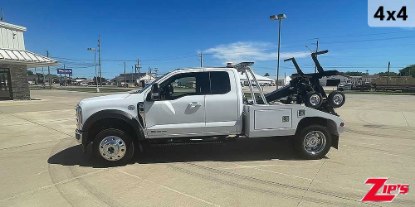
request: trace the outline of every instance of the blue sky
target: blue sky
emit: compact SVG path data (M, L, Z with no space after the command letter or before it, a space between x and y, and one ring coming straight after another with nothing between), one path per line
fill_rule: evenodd
M86 1L30 0L0 0L0 6L3 10L6 22L26 26L28 30L25 34L26 49L42 54L49 50L50 54L67 67L74 69L74 76L92 77L94 69L91 65L93 61L93 54L85 49L96 46L98 35L102 37L102 61L103 76L109 78L123 72L123 60L127 65L127 71L131 71L131 67L137 58L141 58L143 70L157 67L162 74L174 68L199 66L198 50L205 53L205 66L223 66L226 61L255 61L255 69L259 75L268 73L274 76L276 67L277 23L268 19L271 14L285 13L288 17L283 22L281 48L282 57L296 56L306 72L314 71L308 54L310 50L304 46L314 49L314 38L319 38L321 49L329 49L329 54L320 58L324 66L329 66L342 71L367 71L373 73L386 70L387 62L391 61L392 71L398 71L401 67L415 63L415 30L398 28L370 28L367 22L367 0L349 0L339 1L327 0L311 1L307 0L297 1L240 0L236 1L224 0L186 0L100 1L90 0ZM281 62L281 74L293 74L292 64Z

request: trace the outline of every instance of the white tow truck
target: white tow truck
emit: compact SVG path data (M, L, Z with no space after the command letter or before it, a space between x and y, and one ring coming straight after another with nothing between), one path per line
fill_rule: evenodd
M231 67L177 69L166 74L140 90L119 94L84 99L76 106L77 121L76 138L82 145L85 152L87 145L92 144L93 153L100 159L106 162L118 164L128 162L143 142L150 143L188 142L210 140L269 137L271 139L290 136L295 144L295 148L305 159L319 159L325 156L331 147L338 148L339 135L343 130L344 123L337 115L295 103L284 103L277 101L271 103L267 100L250 67L254 63L244 62ZM249 79L251 96L249 100L245 96L242 89L239 73L243 73Z

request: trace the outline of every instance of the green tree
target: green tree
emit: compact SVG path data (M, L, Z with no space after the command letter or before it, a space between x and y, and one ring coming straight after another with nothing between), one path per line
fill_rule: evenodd
M29 70L27 70L27 75L33 75L34 74L33 71Z
M344 73L345 75L352 76L360 76L367 75L367 74L362 72L356 71L348 71Z
M415 64L408 66L404 68L399 71L401 73L398 73L402 76L410 76L415 77Z
M265 76L266 77L270 76L269 73L265 73L264 77Z

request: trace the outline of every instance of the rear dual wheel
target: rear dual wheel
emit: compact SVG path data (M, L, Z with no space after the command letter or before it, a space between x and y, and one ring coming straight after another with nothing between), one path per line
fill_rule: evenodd
M329 151L332 144L332 140L331 136L326 127L319 125L312 125L303 129L296 135L295 140L295 148L302 157L306 159L320 159L324 157Z

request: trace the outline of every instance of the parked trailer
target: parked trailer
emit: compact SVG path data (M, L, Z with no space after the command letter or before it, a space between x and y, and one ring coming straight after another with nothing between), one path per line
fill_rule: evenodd
M389 77L385 76L384 77L380 77L374 80L372 84L372 86L373 90L378 91L394 91L411 92L415 92L415 78L414 78L410 76L393 76Z

